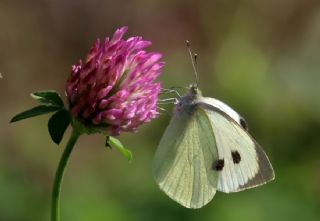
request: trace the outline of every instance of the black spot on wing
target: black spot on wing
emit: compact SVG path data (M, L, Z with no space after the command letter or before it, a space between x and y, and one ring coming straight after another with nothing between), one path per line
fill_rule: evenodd
M213 164L212 168L217 171L222 171L222 170L224 166L224 159L220 159L216 161L213 163Z
M236 164L240 163L241 159L241 157L238 151L233 151L231 152L232 158L234 163Z
M241 127L247 131L249 130L248 125L246 121L243 117L240 117L240 123Z

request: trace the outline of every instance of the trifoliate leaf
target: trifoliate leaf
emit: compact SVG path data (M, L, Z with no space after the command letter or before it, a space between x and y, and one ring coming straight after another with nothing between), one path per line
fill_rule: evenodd
M128 149L125 148L119 140L111 136L107 136L106 141L106 146L108 147L117 149L121 154L129 160L130 163L132 159L132 152Z
M54 142L54 144L55 142L58 146L61 141L66 130L70 123L71 119L69 112L66 110L61 110L52 115L48 122L48 129L51 137Z
M52 112L54 112L61 109L60 107L54 106L40 105L28 110L18 114L12 118L10 122L12 123L13 122L19 121L24 119L34 117L39 115L46 114Z
M55 106L64 107L64 104L58 93L55 91L41 91L37 92L31 93L31 97L37 100L42 103L51 105Z

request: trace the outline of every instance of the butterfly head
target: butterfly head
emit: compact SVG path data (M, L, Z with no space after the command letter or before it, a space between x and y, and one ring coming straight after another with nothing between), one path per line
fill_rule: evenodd
M195 96L199 96L200 95L201 97L201 91L199 89L197 84L192 84L188 87L189 91L189 94Z
M184 112L191 113L192 113L195 107L197 102L202 95L201 91L199 89L196 84L193 84L188 87L189 92L184 96L181 97L176 105L175 110L175 112L180 114Z

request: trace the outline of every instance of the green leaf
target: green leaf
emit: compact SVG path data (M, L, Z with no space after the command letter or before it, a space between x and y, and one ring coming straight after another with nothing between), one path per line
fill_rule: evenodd
M42 103L47 104L49 104L55 106L64 107L64 104L58 93L55 91L41 91L37 92L31 93L31 97L37 100Z
M132 159L132 152L128 149L125 148L119 140L111 136L107 136L106 141L106 146L108 147L117 149L121 154L129 160L130 163Z
M61 141L66 130L70 123L71 119L69 112L66 110L61 110L52 115L48 122L48 129L51 137L54 143L56 143L58 146Z
M91 134L101 132L95 128L91 126L86 125L82 122L76 118L72 118L71 121L72 126L74 130L77 130L80 134L84 134L85 133L89 135Z
M13 122L19 121L24 119L34 117L39 115L46 114L52 112L54 112L61 109L60 107L54 106L53 106L40 105L33 108L18 114L13 117L10 122L12 123Z

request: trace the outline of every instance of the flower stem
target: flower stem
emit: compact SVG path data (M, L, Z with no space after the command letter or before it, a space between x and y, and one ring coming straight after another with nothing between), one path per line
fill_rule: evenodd
M60 221L60 199L61 185L65 168L74 146L81 133L79 133L75 127L72 132L71 136L66 146L62 156L59 163L56 173L54 183L52 194L51 221Z

